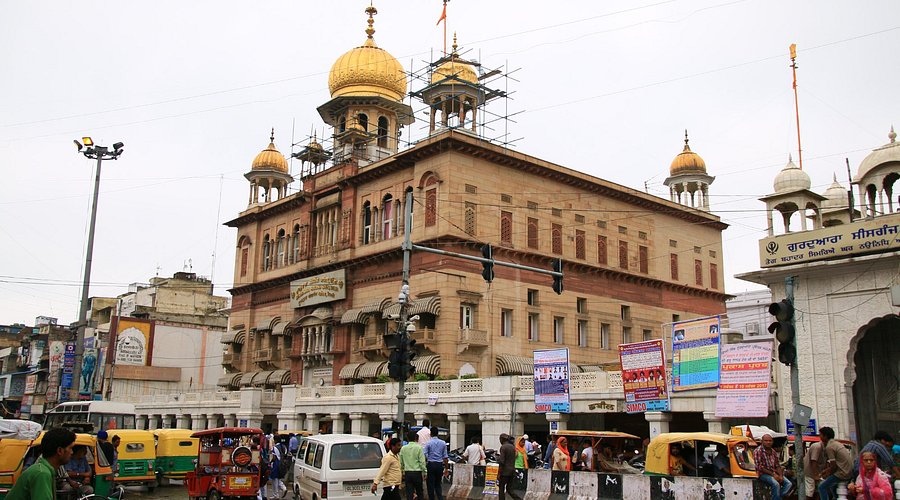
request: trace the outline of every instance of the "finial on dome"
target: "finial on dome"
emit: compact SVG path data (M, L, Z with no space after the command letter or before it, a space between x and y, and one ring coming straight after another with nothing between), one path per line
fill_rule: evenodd
M793 154L789 153L789 163L788 161L789 165L791 163L793 163L792 160L792 155Z
M452 49L452 55L457 55L457 47L458 49L457 40L457 34L454 30Z
M836 174L837 173L833 173L833 183L837 183Z
M274 143L274 126L271 130L270 138L270 142L273 143Z
M891 125L891 129L888 135L890 142L891 143L895 143L897 135L895 131L894 132L894 127L895 126Z
M685 129L685 140L684 138L685 145L683 151L685 152L690 151L689 142L688 131L689 130Z
M373 39L373 36L375 32L374 26L374 17L377 13L377 10L370 1L370 6L365 9L365 11L369 17L367 21L368 26L365 31L369 39Z

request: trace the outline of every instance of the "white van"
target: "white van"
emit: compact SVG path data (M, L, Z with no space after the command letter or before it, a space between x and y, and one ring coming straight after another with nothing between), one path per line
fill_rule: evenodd
M295 497L304 500L351 499L367 495L380 467L385 451L383 443L379 440L371 437L341 434L324 434L305 437L300 441L294 466L293 492Z

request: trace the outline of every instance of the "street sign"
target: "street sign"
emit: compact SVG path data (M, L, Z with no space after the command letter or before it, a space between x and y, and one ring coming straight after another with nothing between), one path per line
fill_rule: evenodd
M798 403L794 405L792 414L791 419L798 424L806 425L811 416L812 412L812 408Z
M244 427L244 428L248 427L248 420L246 419L239 419L239 423L238 427Z
M808 423L802 431L802 435L809 436L817 436L818 434L816 419L810 418ZM795 431L794 430L794 422L790 419L786 419L786 433L789 435L793 435Z

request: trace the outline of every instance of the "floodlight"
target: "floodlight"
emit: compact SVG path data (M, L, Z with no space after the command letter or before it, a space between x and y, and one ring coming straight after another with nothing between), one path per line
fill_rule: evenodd
M90 147L94 145L92 140L91 137L83 137L82 140L83 144L86 146Z

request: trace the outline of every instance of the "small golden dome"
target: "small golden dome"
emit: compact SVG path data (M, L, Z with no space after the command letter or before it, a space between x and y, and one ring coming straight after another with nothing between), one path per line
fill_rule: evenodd
M407 89L407 78L402 66L391 54L377 46L374 41L373 17L378 11L370 5L365 11L369 15L367 33L368 37L363 45L352 49L338 58L332 66L329 76L329 88L332 98L342 96L380 96L397 101L402 101Z
M288 164L284 156L275 148L274 141L274 129L272 129L269 145L256 156L252 164L251 170L273 170L285 173L288 173Z
M431 84L444 83L452 84L460 80L467 83L478 84L478 77L472 65L460 59L457 53L457 40L455 32L450 59L436 68L432 74L431 80Z
M673 176L681 174L707 174L705 162L700 156L692 151L689 146L689 142L687 130L685 130L685 143L683 151L672 161L670 168L670 175Z

